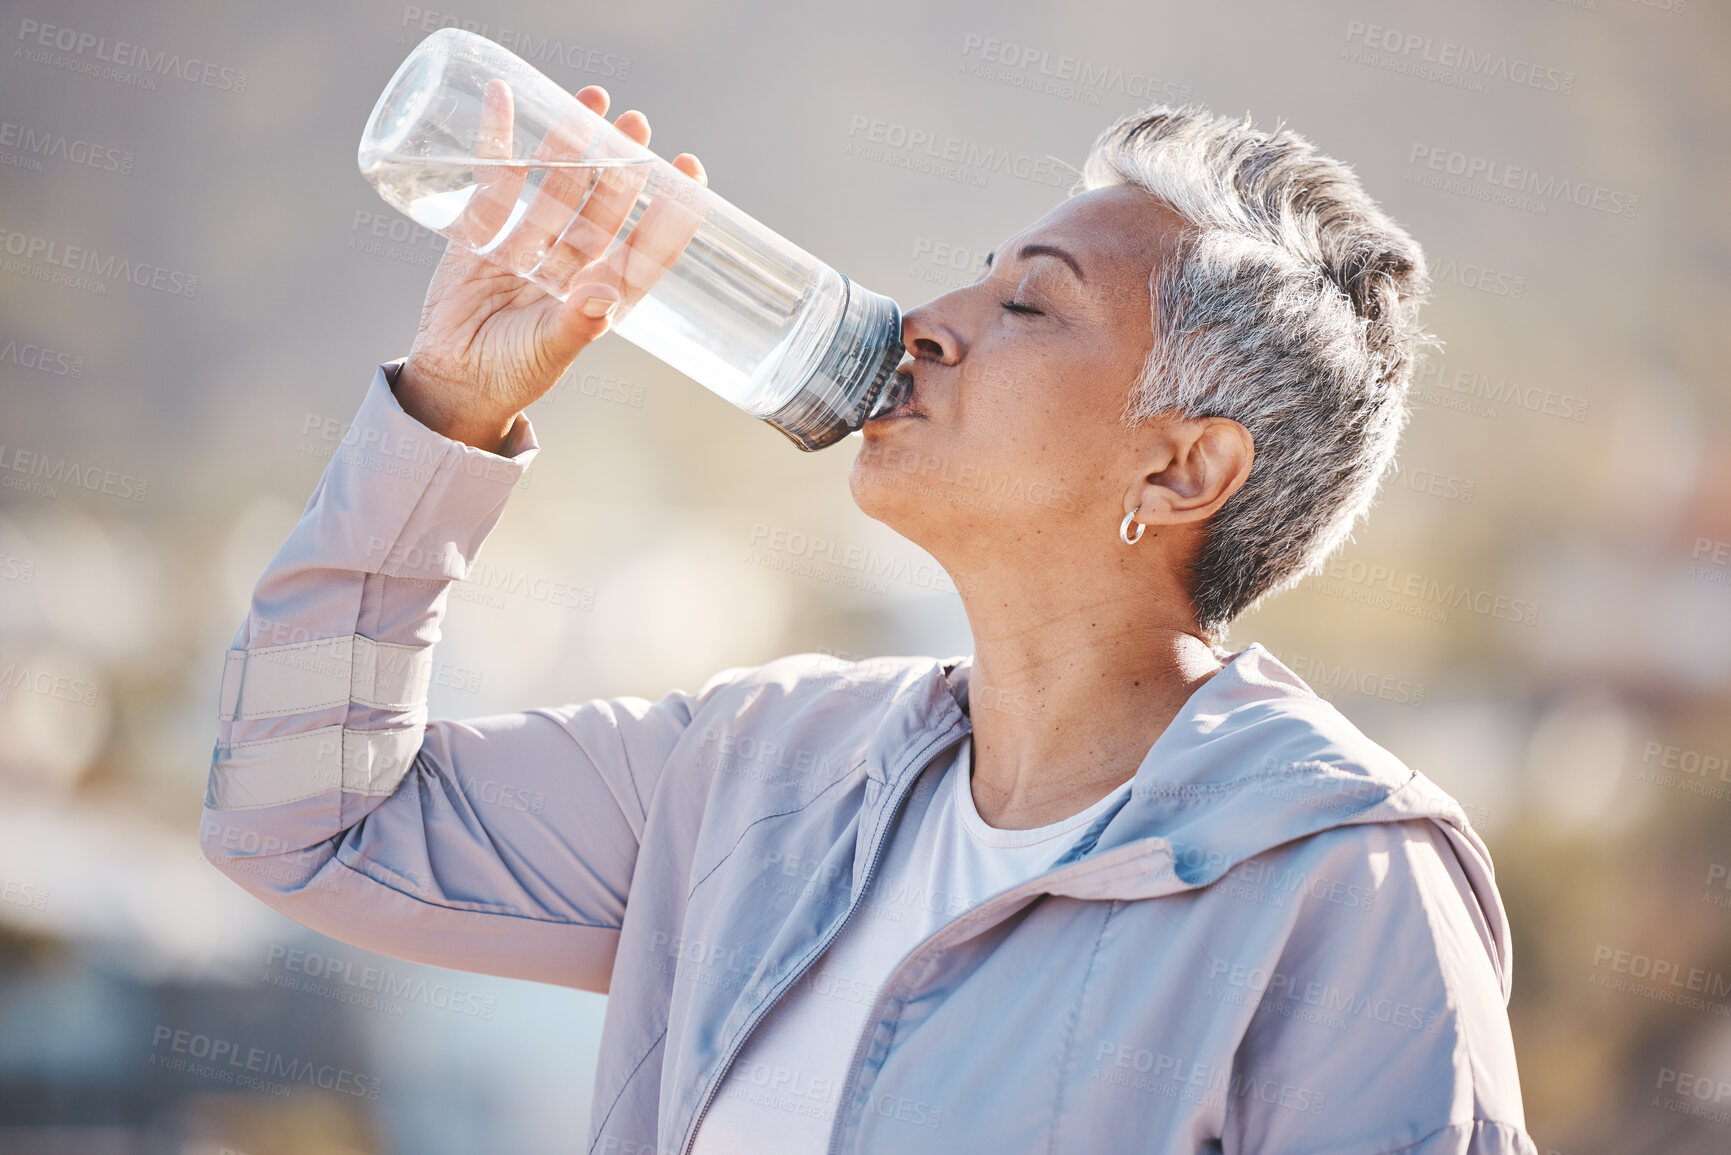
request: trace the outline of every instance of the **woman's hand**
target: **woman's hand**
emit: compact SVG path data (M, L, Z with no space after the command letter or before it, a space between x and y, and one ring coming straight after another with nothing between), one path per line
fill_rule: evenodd
M600 187L584 199L589 172L551 174L502 247L552 248L542 265L564 259L574 288L566 302L458 243L449 244L432 278L413 345L397 379L394 392L405 411L430 429L490 452L498 452L519 412L551 389L581 351L606 331L612 311L622 299L635 303L677 257L701 221L701 207L655 199L625 242L601 259L635 203L648 169L631 166L601 170ZM479 243L490 240L507 220L527 175L522 167L479 171L482 181L458 224ZM495 79L484 92L480 156L510 156L512 101L508 86ZM539 157L581 156L584 142L577 133L552 132L540 148ZM636 143L647 146L652 129L643 114L634 110L619 115L614 127ZM598 116L604 116L611 100L603 87L587 86L575 97ZM695 156L682 153L671 162L682 172L706 186L705 170ZM575 226L571 214L579 203L584 209Z

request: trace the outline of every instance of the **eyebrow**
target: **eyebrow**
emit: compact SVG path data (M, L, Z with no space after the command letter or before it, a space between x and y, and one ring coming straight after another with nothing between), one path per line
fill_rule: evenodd
M1080 282L1086 280L1079 264L1071 254L1056 246L1038 243L1031 243L1022 247L1017 256L1024 260L1034 256L1044 255L1058 258L1068 265ZM990 270L995 256L995 250L986 254L985 267Z

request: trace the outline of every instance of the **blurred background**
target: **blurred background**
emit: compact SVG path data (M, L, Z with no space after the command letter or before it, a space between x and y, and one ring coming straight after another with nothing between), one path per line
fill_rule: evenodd
M722 195L862 283L910 307L974 278L983 254L1054 205L1099 129L1148 103L1190 101L1292 127L1356 168L1370 192L1425 245L1437 287L1427 321L1446 343L1422 369L1399 463L1368 523L1328 569L1234 626L1233 648L1260 640L1368 733L1458 796L1490 844L1516 935L1513 1021L1531 1130L1542 1151L1570 1154L1731 1151L1731 951L1731 231L1724 204L1731 173L1731 9L1717 0L1321 0L819 4L649 3L9 0L0 5L0 948L0 1152L551 1154L582 1146L603 997L437 970L370 955L299 929L205 865L196 843L223 650L381 362L406 353L441 239L416 232L357 175L354 150L371 105L402 58L431 30L458 23L505 43L571 90L595 82L653 119L657 152L697 152ZM458 717L699 684L714 671L791 652L965 654L972 647L958 599L916 548L854 510L844 480L857 440L811 456L613 335L530 410L543 449L467 583L453 589L430 700L434 716ZM243 1088L172 1059L258 1048L331 1077ZM894 560L883 580L764 543L815 536Z

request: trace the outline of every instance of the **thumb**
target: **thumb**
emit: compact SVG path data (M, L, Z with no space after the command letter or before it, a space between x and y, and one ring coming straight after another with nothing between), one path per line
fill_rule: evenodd
M620 300L619 292L608 284L596 282L574 293L570 303L599 330L605 327Z
M621 300L619 292L611 285L597 282L579 286L552 317L551 336L560 353L572 355L597 339L606 332Z

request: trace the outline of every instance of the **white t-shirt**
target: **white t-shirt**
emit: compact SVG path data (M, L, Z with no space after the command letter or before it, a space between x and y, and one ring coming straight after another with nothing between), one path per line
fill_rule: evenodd
M893 968L918 943L954 917L993 895L1047 871L1070 847L1083 828L1130 788L1128 780L1090 807L1056 823L1028 830L1000 830L987 825L977 812L971 794L971 738L964 738L954 759L941 775L924 774L907 801L864 898L826 951L760 1022L735 1058L700 1125L692 1155L801 1155L825 1149L843 1079L869 1008Z

